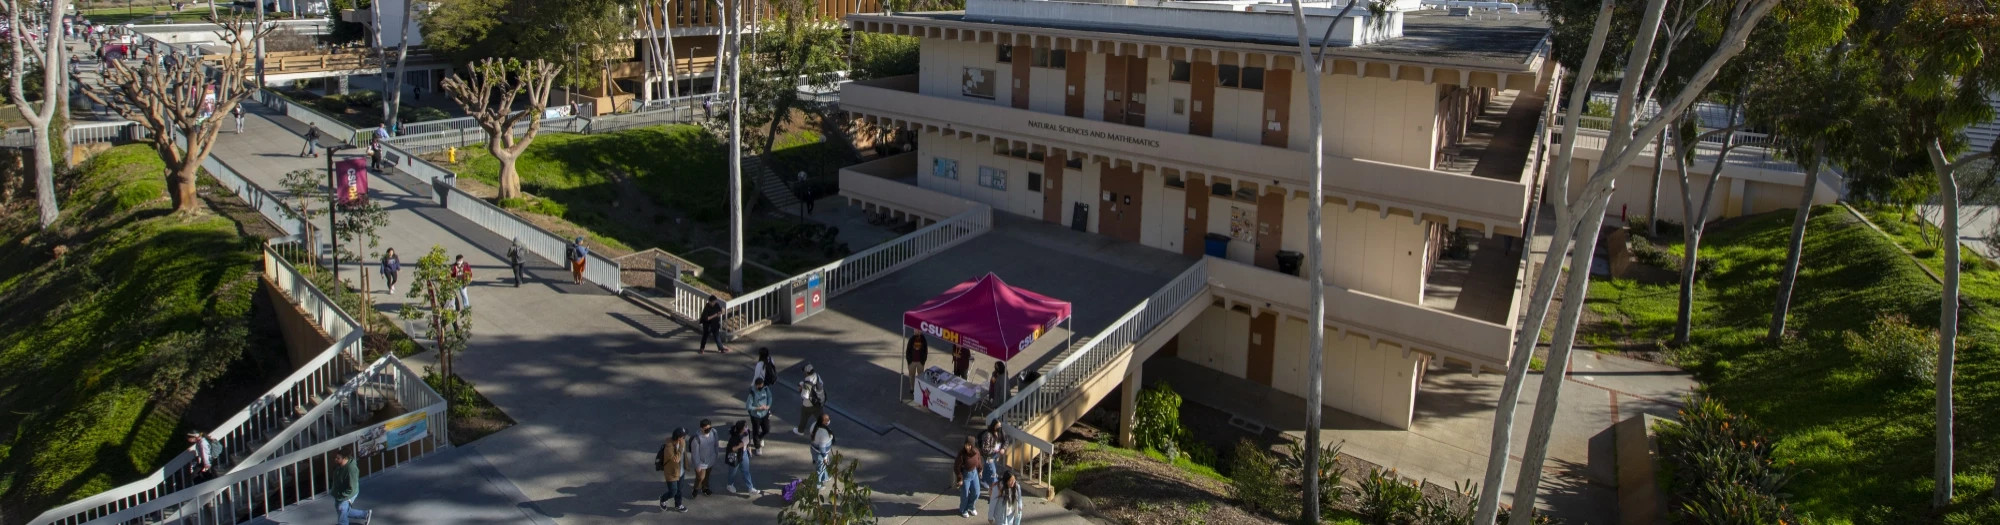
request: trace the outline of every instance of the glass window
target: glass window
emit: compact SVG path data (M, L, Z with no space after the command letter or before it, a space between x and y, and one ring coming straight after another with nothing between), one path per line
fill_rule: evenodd
M1184 115L1186 111L1187 100L1182 98L1175 98L1173 101L1172 113L1175 115Z
M1067 51L1058 49L1052 51L1050 55L1050 62L1049 67L1056 69L1066 69L1066 59Z
M1041 192L1043 174L1031 172L1028 174L1027 187L1028 191L1035 192Z
M1000 190L1006 190L1006 172L1001 170L986 166L980 166L980 173L979 184L985 187Z
M995 99L995 83L996 77L993 69L967 67L963 69L962 82L962 95L969 97L988 99Z
M998 44L996 61L1000 63L1011 63L1012 61L1013 46L1010 44Z
M1223 65L1218 66L1219 86L1233 88L1240 86L1239 77L1239 67L1230 65Z
M1034 48L1032 52L1032 59L1031 66L1036 67L1048 67L1049 63L1049 50L1045 48Z
M1169 80L1173 82L1189 82L1191 77L1191 66L1188 61L1170 61L1169 74Z
M1242 88L1252 90L1262 90L1264 87L1264 68L1254 67L1249 67L1242 70Z
M955 160L939 157L934 159L933 166L933 175L954 180L958 178L957 165Z

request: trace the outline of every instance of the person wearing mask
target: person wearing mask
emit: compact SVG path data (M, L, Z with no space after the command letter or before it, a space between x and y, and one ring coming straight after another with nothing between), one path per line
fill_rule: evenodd
M456 309L463 311L469 308L469 291L472 281L472 269L468 261L461 254L456 256L453 263L450 267L450 277L459 281L460 286L457 292L457 300Z
M970 350L961 345L953 345L952 351L953 367L953 374L960 378L966 378L971 364L972 356Z
M835 441L834 433L831 427L831 416L827 414L819 414L813 421L809 444L820 490L824 491L829 489L828 484L830 479L827 468L830 461Z
M689 444L689 455L692 459L695 474L694 485L689 488L690 497L712 494L709 478L712 468L717 459L722 443L718 434L707 418L700 421L698 430L692 437Z
M686 512L687 508L683 503L680 483L684 476L684 466L687 432L681 428L676 428L669 439L663 444L656 458L656 468L663 473L666 489L660 497L659 504L662 509L668 508L668 498L672 498L675 511Z
M756 489L750 471L750 462L753 439L749 425L744 421L736 421L730 429L725 459L725 463L731 467L729 478L726 485L731 493L748 493L753 497L763 494Z
M804 368L805 378L800 382L799 389L802 401L800 423L793 431L795 435L805 435L812 425L822 415L824 399L824 383L811 364L806 364Z
M751 429L749 437L751 442L749 446L753 454L761 454L764 438L769 432L769 422L771 406L773 397L769 386L763 378L753 379L753 384L745 400Z
M977 435L979 448L983 458L981 482L990 485L997 482L999 477L999 465L1009 443L1007 436L998 419L988 423L988 428Z
M963 518L977 515L976 503L980 496L980 486L979 471L982 461L975 438L968 436L965 440L954 461L953 466L955 483L954 488L960 489L959 515Z
M387 285L387 293L391 295L395 294L395 287L399 278L401 266L400 260L393 248L389 248L383 253L380 264L380 271Z
M704 353L709 341L713 339L721 354L729 351L720 338L720 328L725 305L719 297L710 295L701 312L699 321L701 329L701 340L697 353Z
M518 238L515 238L509 248L507 255L514 278L514 287L518 288L523 283L525 266L524 261L524 250L521 246Z
M348 525L354 520L359 520L364 523L372 522L372 511L354 508L353 504L359 493L359 478L358 467L351 462L345 449L338 449L332 452L333 468L330 473L328 483L329 490L335 501L336 525Z
M906 341L906 352L907 374L912 384L916 383L924 369L928 356L927 339L921 332L910 336ZM911 392L914 398L913 388Z
M997 482L993 492L989 497L990 504L989 513L989 522L995 525L1020 525L1022 518L1022 509L1021 489L1014 473L1008 472Z

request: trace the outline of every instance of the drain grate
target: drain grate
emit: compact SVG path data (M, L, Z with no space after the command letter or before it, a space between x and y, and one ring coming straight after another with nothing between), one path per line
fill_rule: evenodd
M1262 436L1267 429L1267 426L1257 421L1232 414L1229 421L1230 425L1246 431L1254 435Z

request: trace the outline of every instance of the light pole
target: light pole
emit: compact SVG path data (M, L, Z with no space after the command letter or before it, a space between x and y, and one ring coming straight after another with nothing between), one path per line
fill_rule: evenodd
M328 208L328 226L326 238L329 247L330 265L334 278L338 279L338 240L336 230L336 216L339 203L338 186L338 176L336 172L335 160L338 153L352 147L346 144L338 144L327 148Z

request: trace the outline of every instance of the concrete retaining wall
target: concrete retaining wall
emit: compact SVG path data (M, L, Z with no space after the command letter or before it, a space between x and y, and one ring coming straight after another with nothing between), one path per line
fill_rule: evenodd
M261 290L271 304L285 343L286 355L294 365L310 362L336 342L331 336L319 328L310 315L293 302L283 291L267 278L260 277Z
M1658 466L1659 453L1657 439L1652 430L1654 423L1662 419L1655 416L1642 414L1617 423L1614 428L1619 514L1619 523L1623 525L1666 525L1667 501Z

